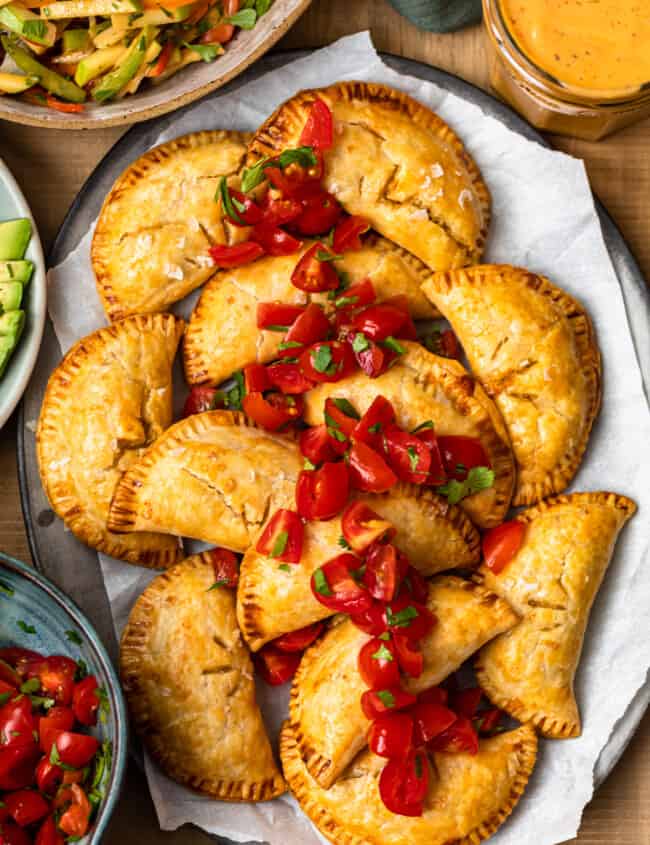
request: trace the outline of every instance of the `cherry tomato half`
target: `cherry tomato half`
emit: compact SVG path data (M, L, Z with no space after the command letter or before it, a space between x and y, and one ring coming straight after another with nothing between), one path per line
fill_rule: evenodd
M254 663L257 670L266 683L273 686L282 685L291 679L295 673L302 657L301 653L288 653L277 648L272 642L262 648L254 657Z
M431 452L427 445L415 435L393 426L386 431L384 437L388 455L388 463L400 480L415 484L424 484L428 480L431 461Z
M302 352L299 359L300 366L307 377L315 382L326 382L331 383L336 382L344 378L354 371L355 367L354 356L348 344L337 341L328 341L313 344Z
M306 377L297 363L277 363L266 366L266 372L271 385L285 394L293 395L305 393L314 386L314 382Z
M453 724L446 730L431 740L428 744L429 750L437 752L445 752L456 753L465 752L473 755L478 753L479 747L478 736L470 720L463 716L458 716Z
M413 719L410 714L395 712L397 713L388 713L378 716L371 725L368 734L368 744L371 751L379 756L390 759L402 757L411 750L413 739Z
M383 438L385 432L395 425L396 417L392 404L383 396L379 395L373 401L355 427L353 434L356 440L362 441L380 453L383 448Z
M424 668L424 660L423 655L416 641L398 633L394 633L393 638L399 666L402 671L407 675L411 677L417 678L421 676Z
M267 192L260 205L262 211L264 224L271 226L281 226L286 224L297 218L301 214L303 206L299 200L289 198L273 197L271 192Z
M333 240L333 247L335 252L340 254L346 251L358 250L362 248L361 235L370 229L370 224L365 218L353 215L348 217L338 224L335 230Z
M288 633L272 641L276 648L283 652L289 653L302 652L316 640L320 635L323 629L323 623L317 622L293 632Z
M430 453L430 463L428 477L425 483L429 485L436 486L443 484L447 481L447 475L445 471L437 437L431 421L429 425L425 424L426 427L417 429L413 432L419 439L427 445Z
M58 829L53 816L49 816L42 824L37 832L34 845L64 845L65 841L65 837Z
M382 689L399 685L400 679L399 667L396 650L392 639L386 640L375 637L367 642L361 649L358 658L358 669L365 684L372 689Z
M21 827L27 826L39 820L48 814L49 810L49 804L40 793L32 789L23 789L4 795L2 799L14 821Z
M268 523L257 542L256 549L259 553L287 563L299 563L301 558L304 534L304 526L298 514L291 510L285 509L278 509Z
M277 393L273 393L266 396L259 392L247 394L242 401L243 410L259 425L269 431L276 431L301 417L303 406L300 397L296 398Z
M186 417L197 413L201 413L212 410L216 407L216 398L219 391L215 388L206 386L196 386L191 388L183 408L182 416Z
M57 766L52 764L47 756L43 756L36 767L36 783L39 790L46 794L52 795L56 791L63 781L64 770Z
M314 572L311 579L311 587L314 597L327 608L336 612L355 614L361 614L368 610L373 604L372 598L365 588L356 581L353 574L361 564L360 559L349 553L344 553L330 560Z
M312 105L306 122L300 137L300 144L304 146L309 146L321 151L331 148L333 141L333 119L331 111L325 102L321 98L316 98Z
M0 747L0 790L15 790L24 788L32 785L35 779L35 767L40 755L40 751L36 743L32 741L31 745L24 745L5 747Z
M220 23L206 31L200 38L200 43L205 44L211 44L213 43L224 44L231 40L234 34L235 27L231 24L225 23ZM169 42L166 46L170 46L173 51L173 43ZM161 71L158 73L151 73L152 76L160 75ZM168 56L167 62L170 60Z
M216 267L224 269L232 268L249 264L264 255L265 249L258 243L251 241L248 241L237 244L231 245L223 245L219 244L210 247L208 251Z
M392 359L392 353L388 350L381 347L374 341L365 338L361 346L357 346L357 342L354 338L365 337L359 333L352 336L351 347L355 356L356 361L360 369L370 378L376 378L383 374L387 369Z
M61 831L71 837L81 837L85 835L88 829L91 812L91 806L84 790L77 784L73 784L65 788L65 800L70 802L68 807L62 814L58 823ZM60 793L55 804L61 806L60 802L64 796Z
M391 305L380 304L370 306L357 314L353 322L355 329L371 339L377 341L385 340L388 336L397 336L409 317L402 310Z
M299 216L290 222L290 228L305 236L314 236L326 233L335 225L342 213L342 209L337 199L330 193L323 191L312 196L307 197L302 200L302 210Z
M299 476L296 487L296 500L298 513L306 520L328 520L335 516L343 510L348 499L349 485L349 479L347 467L344 462L335 463L326 462L318 470L302 470Z
M7 701L0 709L0 749L15 746L31 745L35 742L33 734L37 726L36 718L32 713L32 705L28 696L21 696L15 699Z
M264 223L260 223L252 229L251 238L262 251L272 256L284 256L292 254L298 251L302 245L302 241L294 237L280 227Z
M243 372L245 388L246 393L261 392L271 389L272 385L269 376L267 367L261 364L255 363L245 366Z
M317 465L324 462L331 462L344 452L347 447L346 442L340 443L329 434L327 426L323 424L306 429L301 432L299 442L301 454L309 460L312 464Z
M11 646L0 649L0 660L7 664L20 676L24 676L26 666L29 662L43 660L44 656L37 652L32 650L14 646Z
M310 303L303 312L296 319L286 335L285 342L292 344L298 343L302 345L307 346L326 339L331 328L330 323L321 306L316 303ZM292 347L284 351L289 355L292 354ZM296 347L293 347L293 355Z
M394 687L381 690L368 690L362 694L361 701L361 706L365 716L370 720L373 720L384 714L409 708L416 703L416 697L402 689L399 685Z
M340 279L334 268L332 259L333 253L325 244L317 242L304 253L291 274L291 283L298 289L311 293L323 292L337 289L340 284Z
M485 565L496 574L500 573L510 562L518 552L523 542L525 531L525 524L517 520L512 520L495 527L486 532L482 539L482 547Z
M63 706L54 706L48 711L46 716L40 717L38 726L39 740L40 747L44 754L49 755L52 745L60 731L70 731L74 726L75 717L71 708Z
M373 599L371 605L361 612L351 614L350 619L356 627L376 638L387 631L385 616L384 604Z
M391 522L384 519L363 502L359 501L354 501L347 506L342 516L341 523L343 536L353 551L360 553L364 551L377 541L391 538L395 533L395 529Z
M359 282L350 286L344 290L340 297L334 300L335 307L341 311L350 311L367 306L375 302L376 296L375 290L371 280L366 278Z
M437 621L435 615L426 607L413 600L404 590L396 599L388 603L386 612L388 627L397 633L403 635L409 639L417 641L426 636L433 628Z
M410 710L414 723L414 731L413 740L416 748L422 747L432 739L445 731L453 725L456 720L456 714L451 710L443 705L424 702L419 702Z
M79 769L89 763L99 748L100 744L98 740L94 737L69 731L61 731L55 740L55 743L59 758L62 763Z
M490 461L479 439L465 436L443 435L437 438L444 468L448 477L461 481L465 480L469 469L478 466L490 467Z
M88 726L92 726L96 724L99 707L101 702L97 693L98 685L95 676L89 675L80 682L76 684L73 694L72 703L72 707L74 715L81 724Z
M363 582L367 587L371 595L379 601L388 602L392 601L397 594L402 580L408 571L409 563L405 556L391 543L384 543L376 542L367 549L365 559L365 571L363 577Z
M390 811L396 814L416 817L422 815L424 800L427 793L429 781L429 766L426 754L421 751L412 751L405 757L389 760L382 771L379 780L379 791L383 802Z
M288 330L305 310L305 306L292 305L276 302L258 303L256 319L258 329L266 329L270 327L284 327Z
M361 441L354 440L349 453L349 469L351 486L360 490L377 493L386 491L397 483L397 476L379 453Z

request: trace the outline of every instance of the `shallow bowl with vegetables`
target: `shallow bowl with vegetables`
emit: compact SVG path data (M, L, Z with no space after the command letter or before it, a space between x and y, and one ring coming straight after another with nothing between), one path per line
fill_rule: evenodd
M0 118L16 122L55 128L96 128L142 121L185 105L230 81L266 52L290 27L309 4L311 0L0 0Z
M20 730L10 730L0 750L0 809L0 832L6 825L19 843L57 843L69 838L88 814L87 830L79 838L83 843L99 845L117 801L125 773L128 740L126 710L119 683L108 656L94 628L72 601L36 570L0 552L0 659L0 687L0 730L7 731L7 713L1 708L23 706L35 721L36 732L24 742L36 743L31 752L21 753L26 762L22 773L10 756L19 754L11 743L21 744ZM71 726L55 723L65 711L71 711ZM84 744L89 745L93 756L87 761ZM44 754L44 744L49 746L49 753ZM84 753L83 761L73 757ZM20 721L10 727L21 728ZM17 686L17 696L10 690Z

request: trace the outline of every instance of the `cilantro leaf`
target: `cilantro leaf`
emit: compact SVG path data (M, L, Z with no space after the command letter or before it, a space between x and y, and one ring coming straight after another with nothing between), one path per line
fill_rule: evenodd
M388 625L392 627L408 627L413 619L417 618L419 615L417 609L412 606L408 606L396 613L393 613L389 605L386 608L386 620Z
M213 44L191 44L184 41L181 44L199 55L204 62L210 63L223 53L223 49L221 45Z
M390 708L395 707L395 698L393 694L388 690L380 690L375 693L379 699L385 707Z
M372 658L376 660L383 660L391 662L394 660L393 654L385 645L381 645L379 649L373 655L372 653Z
M83 643L82 639L78 632L73 630L67 630L65 633L67 640L77 645L82 645Z
M283 563L278 566L278 569L287 573L291 573L291 568L289 564L285 563Z
M272 0L255 0L254 6L257 13L258 18L264 15L268 11L272 4Z
M245 206L238 202L239 210L234 204L238 201L231 196L226 177L222 176L219 181L217 191L215 197L215 201L220 201L223 210L231 220L238 224L246 223L237 211L245 211Z
M379 433L382 429L382 425L379 421L375 423L368 427L368 432L373 433Z
M333 361L332 352L330 347L326 345L321 345L314 349L310 353L312 364L315 370L321 373L332 374L336 371Z
M338 545L342 548L346 550L350 550L351 546L343 535L341 535L338 540Z
M416 433L423 430L434 430L434 424L432 420L426 420L414 428L411 433Z
M238 26L242 29L247 30L253 29L257 20L257 13L255 9L247 8L249 9L242 9L235 14L225 19L225 22L233 25Z
M449 480L447 483L436 488L438 493L445 496L450 504L456 504L464 498L475 493L485 489L489 489L494 483L494 471L487 467L479 466L470 469L465 480L461 481L454 479Z
M37 678L31 678L23 683L20 687L20 692L25 694L30 695L39 691L40 689L40 680Z
M387 348L391 350L400 356L405 354L406 350L402 344L398 340L392 336L388 336L382 343Z
M306 169L314 167L318 164L318 160L311 146L303 146L297 148L284 150L280 155L277 160L282 169L294 163Z
M209 592L219 588L223 586L227 586L228 584L228 580L226 579L220 579L216 581L208 588L207 592Z
M343 308L347 306L354 305L359 301L359 297L355 295L351 296L343 296L338 298L334 300L334 304L335 308Z
M370 342L363 333L357 333L353 339L352 348L355 353L360 353L366 350L370 347Z
M337 397L332 400L335 406L343 413L347 416L357 420L361 419L360 415L351 403L346 399L341 397Z
M281 556L285 551L288 543L288 536L289 536L287 531L282 531L278 533L271 551L271 557L277 558Z
M265 167L269 166L269 157L263 157L256 164L249 168L245 168L242 172L241 183L241 188L242 192L247 193L251 191L265 180L264 171Z
M0 593L10 597L14 596L14 589L9 585L3 581L0 581Z
M330 262L338 260L342 258L342 255L331 252L324 250L317 250L315 255L316 259L320 262Z
M390 639L390 632L386 631L381 634L377 637L381 640L385 641L389 641Z
M326 597L332 596L333 594L322 568L318 568L313 575L314 587L317 593Z
M312 463L308 458L304 458L304 460L303 469L308 470L312 470L316 469L316 464Z
M23 620L17 620L16 624L24 633L32 635L36 634L36 630L34 626L28 624Z
M299 342L295 341L285 341L280 343L278 347L278 351L283 351L288 349L299 348L303 346L303 344Z
M419 456L414 446L407 447L407 452L409 459L411 471L414 472L416 471L419 464Z

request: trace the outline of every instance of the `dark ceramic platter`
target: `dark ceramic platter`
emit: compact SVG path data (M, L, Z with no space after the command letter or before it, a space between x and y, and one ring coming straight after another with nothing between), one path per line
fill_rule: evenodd
M22 503L31 551L35 565L72 597L89 616L111 654L116 656L117 644L97 554L79 543L51 511L39 479L34 436L28 425L37 419L49 375L62 357L51 324L48 320L38 362L21 408L18 441L19 476ZM112 184L129 163L149 149L161 132L173 125L176 135L183 134L187 114L200 107L204 100L166 116L143 123L128 131L99 164L80 191L65 219L49 256L48 265L54 266L61 262L87 232ZM650 291L633 256L618 229L601 203L596 201L605 241L622 290L646 393L650 396ZM383 60L396 71L433 82L442 88L477 105L487 114L499 120L512 130L547 147L543 137L509 108L485 92L450 74L417 62L384 54ZM650 701L650 685L646 684L639 692L616 728L596 767L596 783L600 783L610 772L636 728ZM266 56L235 80L205 99L212 100L236 90L261 75L307 54L303 51L292 51Z

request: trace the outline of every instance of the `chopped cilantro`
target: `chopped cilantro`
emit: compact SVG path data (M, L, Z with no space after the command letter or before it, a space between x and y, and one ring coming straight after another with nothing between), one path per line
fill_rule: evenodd
M31 678L23 683L20 687L20 692L29 695L38 692L40 689L40 680L37 678Z
M332 400L335 406L347 416L360 421L360 415L351 403L346 399L341 397L337 397Z
M65 633L67 640L77 645L82 645L83 643L82 639L78 632L71 630L67 630Z
M334 374L336 370L332 357L332 352L330 347L326 345L321 345L312 350L310 354L312 365L317 372L328 374Z
M227 579L220 579L216 581L215 581L207 591L208 592L212 591L219 588L223 586L227 586L229 582L228 581Z
M288 349L299 348L303 346L303 344L296 341L285 341L280 343L278 347L278 351L283 351Z
M379 699L386 708L391 708L395 706L395 698L393 694L388 690L380 690L375 693Z
M272 324L265 327L265 330L270 330L270 331L286 333L289 330L290 326L285 326L276 324Z
M281 556L285 551L288 543L288 531L282 531L278 533L271 551L271 557L277 558Z
M34 626L28 624L23 620L17 620L17 625L24 633L32 635L36 634L36 630Z
M419 456L414 446L407 447L407 452L409 459L411 471L414 472L417 470L419 463Z
M438 493L445 496L450 504L456 504L464 498L475 493L485 489L489 489L494 483L494 471L484 466L472 467L467 474L467 478L463 481L452 479L445 484L436 488Z
M183 41L182 43L185 47L198 54L203 61L210 64L213 61L224 51L220 44L193 44Z
M324 250L317 250L315 255L316 259L320 262L329 262L339 260L344 256L335 253Z
M88 675L88 669L86 664L84 660L80 658L77 661L77 669L75 673L75 680L80 681Z
M396 613L393 613L389 605L386 608L386 619L389 626L394 627L408 627L413 619L417 618L419 614L416 608L412 606L408 606Z
M6 692L1 694L0 695L0 706L2 706L8 701L11 696L11 692Z
M244 224L245 222L238 212L243 212L246 208L239 202L237 207L234 203L238 201L231 196L226 177L222 176L219 181L217 191L215 195L215 201L220 201L223 210L231 220L238 224Z
M343 535L341 535L337 541L339 546L344 549L349 550L351 549L351 546Z
M296 148L284 150L280 155L277 160L281 168L283 169L294 163L306 169L314 167L318 164L318 160L311 146L304 146Z
M385 645L381 645L379 649L373 654L372 653L372 658L376 660L383 660L391 662L394 660L393 654Z
M260 184L264 179L264 168L269 165L269 159L266 157L259 160L256 164L249 168L245 168L242 172L241 183L241 188L244 193L248 193Z
M14 594L14 589L9 585L3 581L0 581L0 594L7 595L5 596L12 597Z
M402 344L395 338L391 336L389 336L383 341L383 345L387 348L391 350L400 356L405 354L406 350Z
M432 420L427 420L416 426L412 431L412 433L416 433L423 430L434 430L434 424Z
M343 296L338 298L334 300L334 306L337 308L342 308L347 306L354 305L358 302L359 297L355 295L351 296Z
M303 469L308 470L312 470L316 469L316 465L313 463L307 458L305 458L304 461L303 465Z
M278 566L278 569L284 572L289 573L291 572L291 568L289 564L283 563Z
M368 427L368 432L373 433L377 433L381 432L382 428L381 422L377 422Z
M354 352L358 353L362 352L366 350L370 347L370 342L363 333L357 333L353 340L352 347Z
M249 30L254 28L257 18L257 11L251 8L241 9L241 10L235 14L225 19L226 22L245 30Z
M255 0L254 5L258 18L264 15L268 11L272 4L273 0Z
M324 596L329 597L333 595L322 568L318 568L313 575L314 587L317 593Z
M381 640L385 641L389 641L390 639L390 632L386 631L381 634L377 637Z

